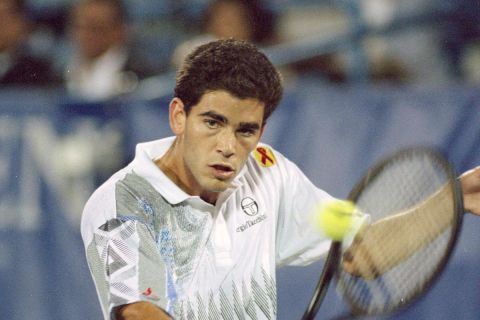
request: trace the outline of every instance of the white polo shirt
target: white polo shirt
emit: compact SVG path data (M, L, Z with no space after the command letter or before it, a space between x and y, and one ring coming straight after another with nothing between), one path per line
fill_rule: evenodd
M110 319L111 310L116 306L141 301L151 301L178 319L275 319L277 310L276 301L276 265L305 265L319 258L328 251L330 241L311 225L313 208L333 198L325 192L315 187L293 163L267 145L259 145L249 157L244 168L234 180L232 187L221 193L216 204L212 205L195 196L188 195L177 186L155 165L154 160L160 158L174 141L174 137L138 144L135 158L129 165L115 174L92 195L85 207L82 218L81 232L86 249L87 260L95 282L105 319Z

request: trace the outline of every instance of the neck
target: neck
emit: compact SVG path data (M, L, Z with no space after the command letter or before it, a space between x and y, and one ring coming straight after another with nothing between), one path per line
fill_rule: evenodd
M161 158L155 160L155 163L160 170L165 174L179 187L188 194L192 194L190 188L188 188L187 184L182 181L180 171L178 167L178 163L175 156L176 152L175 148L176 140L174 143Z
M181 189L189 195L198 196L205 201L211 204L215 204L218 198L219 193L216 192L202 191L200 187L191 187L197 185L194 183L188 183L188 181L194 181L194 179L185 167L181 157L178 153L178 140L177 139L162 157L154 161L158 168Z

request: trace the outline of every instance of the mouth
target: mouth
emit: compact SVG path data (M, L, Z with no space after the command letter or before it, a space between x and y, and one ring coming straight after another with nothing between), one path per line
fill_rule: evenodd
M215 178L222 180L230 179L234 176L235 172L234 168L231 165L227 164L213 164L208 166L212 169L212 171Z

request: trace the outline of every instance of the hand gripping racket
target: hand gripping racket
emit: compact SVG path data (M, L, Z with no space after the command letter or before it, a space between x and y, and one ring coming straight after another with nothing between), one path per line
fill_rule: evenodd
M355 203L360 212L370 214L371 223L359 232L351 245L342 252L342 244L336 241L332 242L323 271L311 301L302 319L314 319L332 279L336 275L338 291L350 307L352 313L356 315L378 315L390 313L409 305L429 289L444 269L450 257L459 234L463 213L462 194L460 184L452 167L440 153L433 149L421 147L414 147L399 151L372 167L353 189L348 198Z

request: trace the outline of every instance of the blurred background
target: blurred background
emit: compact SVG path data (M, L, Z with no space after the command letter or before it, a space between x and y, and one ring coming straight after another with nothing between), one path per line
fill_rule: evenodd
M79 226L83 205L92 191L112 173L132 159L136 142L170 136L167 118L169 101L173 90L175 71L185 55L195 46L215 38L234 37L256 43L280 69L285 79L285 98L269 122L263 139L297 163L316 184L335 196L344 197L367 168L382 157L405 146L420 145L434 146L443 151L459 173L480 164L480 4L477 0L160 0L82 0L0 0L0 318L11 320L36 319L101 319L100 305L85 261ZM429 293L413 306L395 314L377 319L480 319L480 220L468 215L465 219L459 242L445 272ZM299 319L307 305L322 267L322 261L305 268L284 267L278 270L278 320ZM332 288L318 315L318 319L349 319L346 306Z

